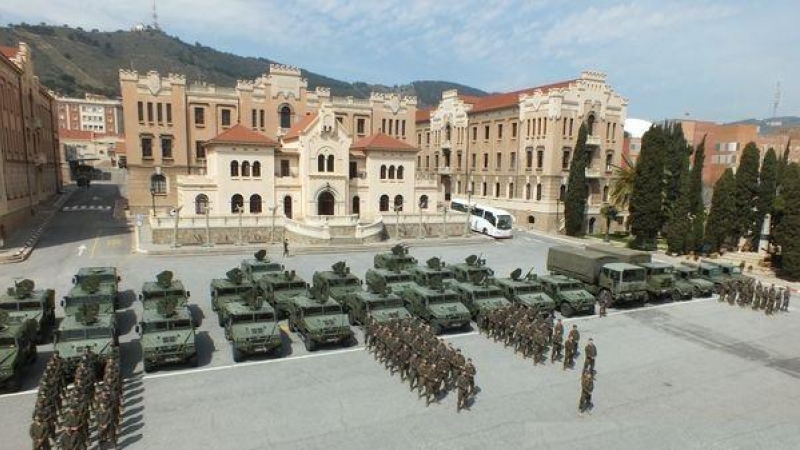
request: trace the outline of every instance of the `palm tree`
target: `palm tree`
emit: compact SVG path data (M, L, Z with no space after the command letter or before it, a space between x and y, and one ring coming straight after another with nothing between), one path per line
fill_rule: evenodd
M609 193L610 203L619 210L626 210L632 192L635 175L635 166L627 157L623 155L624 166L615 166L614 177Z

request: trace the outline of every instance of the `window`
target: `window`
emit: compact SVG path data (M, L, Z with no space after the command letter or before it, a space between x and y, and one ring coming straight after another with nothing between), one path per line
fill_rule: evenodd
M511 152L510 155L510 170L515 170L516 168L516 152Z
M208 210L208 205L209 201L208 197L204 194L198 194L195 199L195 214L200 215L205 215Z
M239 213L240 211L244 212L243 204L244 204L243 200L243 196L239 194L236 194L231 197L231 212L234 213Z
M570 161L570 148L565 148L563 149L562 162L562 168L563 170L567 170L569 169Z
M488 183L484 182L482 184L482 196L486 196L487 194L487 184Z
M485 124L484 140L488 141L490 136L490 126Z
M514 138L518 137L517 136L518 130L518 124L517 122L513 122L512 125L512 133L511 137Z
M486 170L488 169L488 165L489 157L488 153L484 153L483 156L483 169Z
M425 165L426 169L429 169L430 167L430 157L431 156L427 155L425 157Z
M161 174L153 174L150 179L150 189L153 194L160 195L167 195L167 181L165 175Z
M148 122L153 122L153 104L152 102L148 102L147 105L147 116Z
M235 161L231 161L230 166L230 173L231 177L238 177L239 175L239 166L238 161L233 160Z
M231 110L229 109L222 109L221 112L221 126L224 127L229 127L231 124Z
M543 168L544 150L543 148L539 148L538 150L537 148L537 169L541 169Z
M406 131L406 120L402 120L401 123L401 132L400 134L404 137L405 137Z
M420 133L419 132L417 136L418 138L418 146L421 146L422 144L422 134Z
M462 161L462 151L459 150L457 153L456 160L456 164L457 170L461 171Z
M602 192L602 202L606 202L608 201L609 191L609 186L605 185Z
M434 169L437 170L438 170L439 166L439 156L440 155L436 154L434 156Z
M477 155L473 153L471 156L471 169L473 170L477 169L476 168Z
M541 184L537 184L536 187L536 199L537 201L541 201L542 199L542 186Z
M386 165L382 165L380 169L380 179L386 179L387 177L387 167Z
M569 136L573 136L573 129L574 119L570 118L569 121Z
M291 118L292 114L291 110L289 106L283 106L280 110L279 115L280 113L280 127L286 129L291 128Z
M430 131L426 132L426 144L430 144L430 132L428 132Z
M566 185L562 184L559 189L559 199L560 201L564 201L565 200L566 192Z
M166 120L167 124L172 124L172 105L168 103L165 105L166 113Z
M251 112L251 120L252 128L256 130L257 126L258 113L256 109L253 109Z
M458 180L457 183L456 192L459 194L461 194L462 183L461 180Z
M494 191L495 197L499 197L500 195L500 183L497 183L496 182Z
M247 161L245 161L241 163L241 175L244 177L249 177L250 175L250 163Z
M403 196L401 195L396 195L394 198L394 207L395 211L402 211L403 209Z
M498 170L502 169L502 153L498 152L497 151L496 158L496 169Z
M138 121L141 123L145 122L144 121L144 105L142 101L137 102Z
M289 177L290 175L290 164L289 160L281 160L280 163L280 176L283 177Z
M195 143L195 147L196 157L198 160L205 159L206 157L206 153L204 145L205 145L205 141L196 141Z
M264 129L265 127L265 110L263 109L262 108L259 112L260 116L260 120L259 122L260 128Z
M293 202L291 196L285 196L283 200L283 212L285 217L289 219L292 219L292 208Z
M533 148L529 147L527 148L526 149L526 169L530 169L532 168L533 160Z
M257 194L250 195L249 204L249 212L252 214L260 214L262 211L262 203L261 196Z
M477 126L476 126L472 128L472 139L473 141L477 140Z
M330 172L334 172L334 155L328 155L327 160L327 171Z
M397 178L398 180L402 180L404 177L404 170L403 166L399 166L397 169Z
M420 209L428 209L428 204L429 200L427 195L423 195L420 197L419 204Z
M325 156L321 154L317 156L317 168L318 172L324 172L325 170Z
M356 161L350 161L349 164L349 177L350 179L354 179L358 177L358 166Z
M613 153L607 153L606 155L606 159L605 163L606 169L605 167L606 172L612 172L613 168Z
M152 148L152 136L143 136L140 138L141 144L142 154L142 158L147 159L152 159L153 155Z
M357 134L364 134L365 132L365 119L363 118L357 118L356 125L356 130Z
M202 107L195 107L194 110L194 121L196 126L204 126L205 124L205 109Z
M344 116L336 116L336 120L341 124L345 123L344 122Z
M382 119L382 124L380 132L385 133L387 132L386 123L386 118ZM429 140L428 141L429 143Z
M395 179L395 168L393 165L389 167L388 172L388 179Z
M513 183L509 183L508 193L508 197L510 198L514 198L515 196L514 183L512 182Z
M497 127L497 138L498 140L502 139L503 129L503 124L498 124Z
M530 200L531 198L531 187L530 183L527 183L525 186L525 198L526 200Z
M162 158L167 159L173 159L172 148L173 141L171 136L161 136L161 144Z
M388 195L382 195L379 200L379 211L383 212L387 212L389 209L389 199Z
M158 124L161 124L163 121L163 108L162 103L158 102L156 105L157 119Z
M255 177L260 177L261 175L261 165L259 161L255 161L252 166L252 176Z

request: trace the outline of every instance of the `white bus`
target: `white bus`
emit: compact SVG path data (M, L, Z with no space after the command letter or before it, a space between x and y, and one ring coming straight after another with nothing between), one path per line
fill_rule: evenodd
M509 238L513 237L512 233L513 217L511 214L504 210L487 206L473 202L469 208L467 201L460 199L451 199L451 209L465 213L471 210L470 225L471 230L479 232L497 238Z

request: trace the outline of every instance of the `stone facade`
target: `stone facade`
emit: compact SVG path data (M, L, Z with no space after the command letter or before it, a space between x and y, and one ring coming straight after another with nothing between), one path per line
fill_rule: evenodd
M86 94L84 98L57 97L58 130L85 131L113 135L124 135L122 112L122 102L117 99L111 99L97 95Z

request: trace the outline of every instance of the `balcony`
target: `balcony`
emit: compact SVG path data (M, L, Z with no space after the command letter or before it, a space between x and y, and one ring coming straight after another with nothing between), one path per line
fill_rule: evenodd
M440 175L451 175L453 172L452 168L446 166L442 166L437 169L437 173Z
M598 169L594 168L586 168L585 171L585 177L588 179L596 179L601 178L605 176L605 173Z
M602 142L600 136L594 135L588 135L587 138L586 145L589 146L600 147Z

